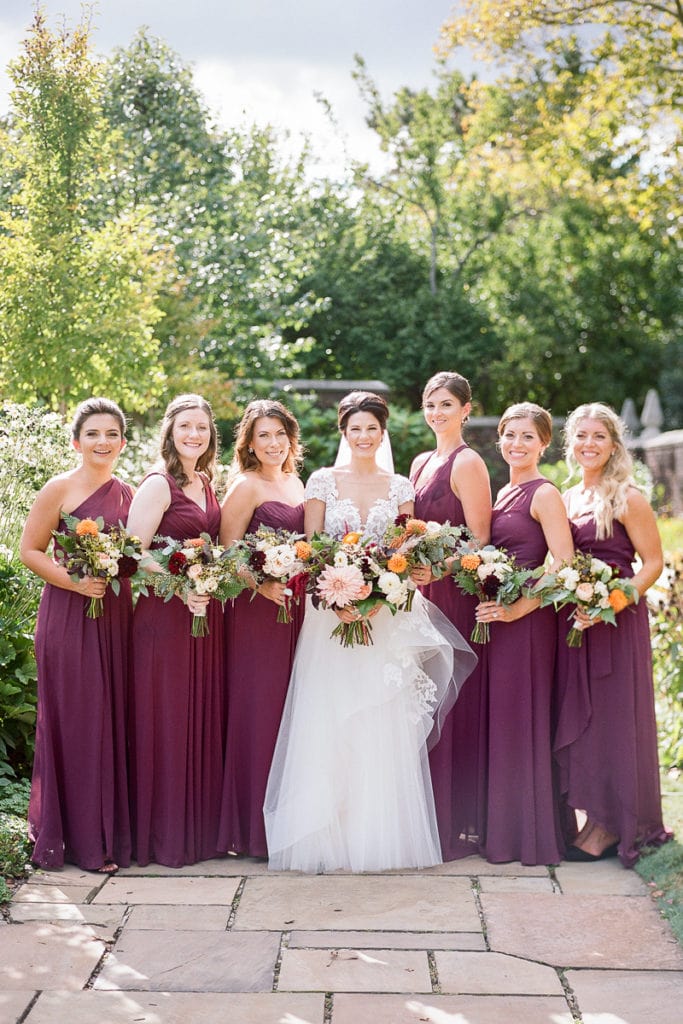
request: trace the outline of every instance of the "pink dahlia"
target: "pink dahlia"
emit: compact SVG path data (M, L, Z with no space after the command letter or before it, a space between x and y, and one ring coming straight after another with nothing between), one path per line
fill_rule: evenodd
M365 584L361 571L357 566L350 566L327 566L319 576L316 586L317 591L320 597L327 606L343 607L364 596Z

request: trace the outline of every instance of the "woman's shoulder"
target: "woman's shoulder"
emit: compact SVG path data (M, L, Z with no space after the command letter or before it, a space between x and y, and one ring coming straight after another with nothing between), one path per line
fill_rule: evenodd
M306 499L314 499L326 501L329 496L336 488L334 472L333 467L321 467L311 473L305 486L305 495Z
M390 494L396 498L399 504L414 500L415 494L414 486L408 478L399 474L391 474Z

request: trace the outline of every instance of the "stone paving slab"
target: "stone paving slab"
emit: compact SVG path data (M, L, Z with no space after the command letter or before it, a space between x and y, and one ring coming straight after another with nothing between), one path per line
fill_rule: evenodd
M98 904L52 904L12 903L10 907L10 916L13 923L20 924L39 921L80 923L89 925L97 930L97 934L106 940L112 940L116 931L121 925L126 913L126 908L120 905Z
M683 1019L683 972L603 971L567 971L567 980L576 997L582 1013L583 1024L680 1024Z
M97 894L99 887L99 883L89 885L74 885L70 884L56 885L41 883L30 881L20 886L13 896L13 903L41 903L81 904L87 902Z
M274 969L280 946L280 934L273 933L236 934L232 932L161 931L125 929L112 951L108 956L94 986L98 990L120 990L195 992L272 992Z
M241 995L206 993L132 993L87 991L80 993L42 993L24 1024L116 1024L218 1024L322 1024L324 1013L324 996L317 994L255 994Z
M60 886L67 885L80 885L91 888L104 884L109 876L95 872L89 872L72 865L66 865L62 868L53 870L36 868L30 875L28 880L33 884L40 884Z
M468 932L438 932L346 931L292 931L288 943L288 948L333 948L346 947L362 949L382 949L469 950L484 951L486 948L484 936L480 933Z
M126 923L126 929L141 930L147 929L158 930L167 930L226 931L231 905L221 906L194 905L190 906L163 905L148 905L140 904L133 907Z
M0 931L0 990L55 989L79 990L85 986L105 950L105 946L94 930L88 926L42 922L11 926Z
M431 993L432 988L426 952L386 950L356 950L343 948L334 950L314 950L286 949L283 953L277 991L364 992L418 992Z
M94 902L137 904L208 905L230 906L240 883L240 878L170 877L150 877L140 878L114 876L98 893Z
M547 873L545 877L535 876L515 876L511 875L483 876L478 878L479 885L482 892L498 892L553 893L554 889L551 877Z
M19 1020L30 1004L35 997L36 993L32 990L18 990L16 991L0 991L0 1020L5 1024L14 1024L15 1021Z
M441 993L459 993L475 995L551 995L563 996L563 989L556 971L550 967L520 958L493 952L455 952L437 951L435 957Z
M145 866L132 865L128 868L123 868L119 870L117 877L194 877L198 876L207 877L229 877L268 874L267 860L260 858L252 858L233 856L226 856L176 868L169 867L152 863Z
M235 929L307 929L378 930L480 931L481 927L469 880L464 878L442 878L416 874L409 876L309 876L247 879L234 922Z
M452 1024L573 1024L572 1015L564 998L544 996L475 996L433 995L425 996L359 995L343 994L335 995L331 1024ZM598 1024L623 1024L617 1021L602 1021Z
M635 871L627 870L616 859L592 863L578 863L564 862L556 871L557 880L563 893L568 894L589 894L594 893L600 897L608 895L629 896L647 896L649 892L647 885Z
M496 876L535 877L549 877L548 869L545 865L526 866L516 862L511 862L499 864L491 864L477 854L469 857L432 866L421 870L420 874L441 875L465 875L471 877Z
M683 952L655 907L649 900L630 897L608 896L597 898L593 896L535 894L532 900L528 895L481 893L481 899L491 950L524 957L559 967L597 967L621 969L683 970Z

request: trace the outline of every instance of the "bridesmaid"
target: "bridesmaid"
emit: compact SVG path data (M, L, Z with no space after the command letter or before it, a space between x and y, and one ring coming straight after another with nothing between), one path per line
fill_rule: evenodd
M223 676L223 618L220 603L205 596L189 595L186 606L178 595L167 602L151 593L137 601L133 624L133 672L131 738L131 774L133 819L137 863L144 866L151 861L176 868L216 856L222 779L224 720ZM145 548L150 549L157 534L185 541L204 532L217 541L220 524L220 508L211 484L217 452L217 434L210 407L204 398L193 394L177 396L167 407L161 428L161 464L145 477L130 507L129 528L140 537ZM208 615L209 635L202 637L191 636L191 613Z
M62 515L69 514L81 519L102 517L109 528L126 521L133 490L112 475L115 463L125 444L125 418L117 404L105 398L93 397L79 405L72 424L72 445L81 456L80 466L51 479L40 491L29 514L21 540L20 559L46 582L37 617L35 644L38 673L38 707L35 755L29 811L29 833L35 843L31 860L43 868L59 868L67 861L87 870L109 873L129 864L131 850L127 792L125 712L127 685L127 654L132 606L129 580L123 580L117 597L102 579L87 577L73 582L66 569L46 553L54 530L66 530ZM94 619L86 617L87 598L104 597L104 614Z
M220 851L267 858L263 807L266 785L287 691L296 644L305 606L291 603L291 624L277 623L278 607L285 603L285 584L268 580L258 586L256 595L246 591L226 608L226 669L228 704L228 724L225 768L218 845ZM223 502L220 539L226 545L263 526L304 534L304 488L297 472L302 456L297 419L279 402L268 400L251 401L238 427L233 465L235 476Z
M581 648L571 650L562 641L559 677L560 695L555 751L560 768L561 789L571 813L567 859L587 861L618 855L625 867L633 866L643 845L657 845L671 838L662 821L649 625L645 593L660 575L663 565L661 544L652 508L633 482L631 458L623 443L623 423L609 407L599 403L580 406L569 416L566 426L566 455L569 465L581 467L582 480L564 496L577 548L620 568L622 577L630 577L642 599L619 612L616 627L580 616L579 621L586 630ZM581 810L587 819L577 836L575 810ZM641 565L634 574L632 565L637 555Z
M467 380L455 372L441 372L430 378L423 391L423 410L426 421L435 434L436 450L417 455L411 467L410 478L415 488L415 515L422 519L467 526L482 544L489 543L491 504L490 482L484 460L462 440L462 429L471 409L471 390ZM478 840L482 830L485 795L486 724L485 695L481 682L485 664L485 647L477 651L479 662L464 686L453 709L443 725L439 741L430 754L430 764L443 858L448 861L478 852ZM428 568L416 570L414 576L424 595L441 609L467 640L475 624L476 597L463 594L447 577L435 582Z
M487 685L489 708L489 747L487 781L487 818L484 852L490 862L520 861L527 865L559 863L563 849L554 781L551 745L551 718L557 639L556 615L552 607L540 609L538 599L522 597L508 607L485 601L477 606L477 620L492 623L488 648ZM532 570L542 565L550 551L551 570L573 555L572 535L559 491L539 472L538 462L552 438L552 420L547 411L532 403L520 403L507 408L498 425L500 451L510 470L510 482L500 490L493 509L491 542L517 558L518 563Z

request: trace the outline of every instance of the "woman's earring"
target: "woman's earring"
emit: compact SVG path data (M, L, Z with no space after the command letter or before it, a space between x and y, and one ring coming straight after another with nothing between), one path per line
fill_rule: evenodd
M254 449L251 447L248 448L248 453L253 455L254 453Z

